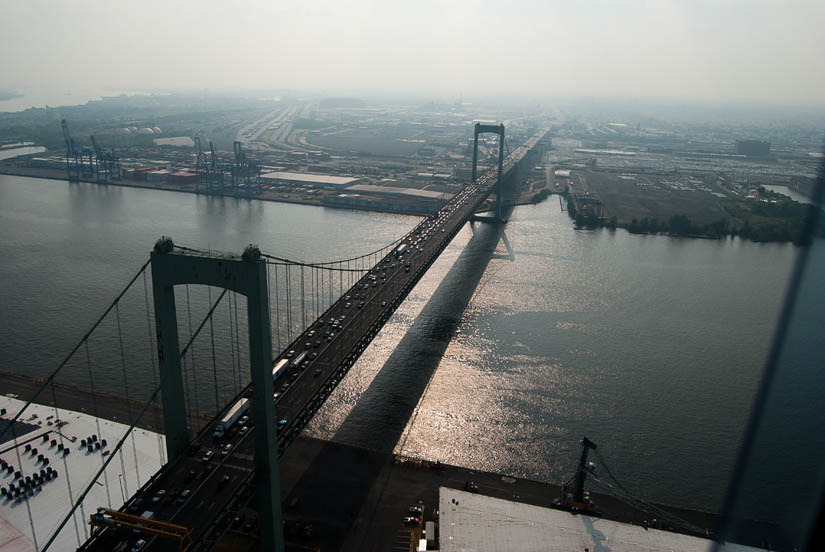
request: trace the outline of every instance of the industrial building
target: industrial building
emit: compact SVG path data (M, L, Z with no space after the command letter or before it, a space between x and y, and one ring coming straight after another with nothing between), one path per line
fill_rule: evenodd
M705 552L711 548L711 540L658 529L650 528L516 502L448 488L441 487L439 493L439 543L441 552L457 552L471 550L478 552L520 551L565 552L571 551L650 552ZM762 549L725 542L725 550L741 552L755 552Z
M262 173L260 177L262 182L273 185L308 185L327 188L343 188L348 186L359 180L359 178L303 173L280 171L272 171L270 172Z
M77 489L94 477L102 462L129 426L84 413L31 403L26 421L12 422L13 414L22 408L26 401L0 394L0 426L12 424L18 439L12 439L10 432L1 439L0 459L24 474L41 473L46 466L53 470L54 476L38 480L36 485L24 487L22 478L5 475L0 485L5 490L0 506L0 548L5 552L29 552L40 549L72 504L72 488ZM160 456L166 439L162 434L142 429L133 433L134 438L125 442L122 456L124 463L111 462L99 480L108 483L93 486L83 502L84 510L78 509L58 534L51 550L75 550L88 536L86 515L102 505L119 508L133 491L142 485L164 464ZM86 445L84 438L94 434L97 446ZM14 487L31 489L28 493L12 492ZM32 526L30 519L36 519L37 523Z
M450 199L453 195L449 193L413 188L406 188L365 184L357 184L349 187L347 191L373 194L377 195L414 198L419 200L442 201Z
M771 146L770 142L757 140L735 140L735 154L744 155L751 157L760 157L769 155Z

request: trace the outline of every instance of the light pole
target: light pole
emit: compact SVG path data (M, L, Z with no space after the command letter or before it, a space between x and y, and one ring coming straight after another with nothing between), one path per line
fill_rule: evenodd
M123 474L122 473L117 475L119 475L119 482L123 501L124 505L126 501L127 500L124 488L123 478Z

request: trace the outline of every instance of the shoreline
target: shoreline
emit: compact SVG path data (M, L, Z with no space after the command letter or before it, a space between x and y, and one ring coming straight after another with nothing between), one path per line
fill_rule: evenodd
M76 386L53 382L50 386L41 393L32 403L44 406L56 406L60 408L93 415L99 418L115 422L130 424L144 406L145 402L132 399L128 400L119 396L98 392L93 392ZM0 387L5 395L25 401L29 401L44 382L45 378L38 378L7 371L0 371ZM158 403L150 406L136 427L156 432L163 432L162 406ZM212 418L205 415L189 412L189 424L193 432L199 431ZM11 418L17 413L7 413Z
M279 462L285 519L312 523L320 532L304 544L321 545L390 542L396 533L402 505L423 501L431 507L438 503L439 488L443 486L461 490L471 480L483 495L557 510L556 500L562 488L557 484L480 470L397 454L366 449L333 441L326 441L302 434ZM607 494L592 492L592 499L602 518L643 527L657 527L679 533L705 537L712 534L720 520L718 514L697 509L661 504L657 506L707 531L705 536L676 529L662 522L653 525L651 514L637 509ZM59 408L90 414L91 393L75 386L54 383ZM0 370L0 384L6 393L19 394L18 400L28 400L45 380ZM123 398L96 392L96 416L123 424L125 417L118 418L131 407ZM769 523L748 520L748 535L741 543L757 546L765 542L782 542L780 529ZM162 432L162 413L159 406L152 405L139 428ZM35 403L50 406L52 393L48 392ZM351 526L341 523L342 515L349 515L350 521L359 520ZM330 503L346 505L347 512L329 508ZM201 428L212 418L200 415ZM337 477L341 469L345 469L348 478ZM16 413L8 412L4 417L11 418ZM139 403L130 400L132 409Z
M231 198L250 201L254 200L301 205L307 205L342 210L377 212L389 214L426 217L432 214L431 209L416 209L416 205L408 205L405 209L403 201L397 205L402 206L395 210L386 209L376 205L363 204L351 205L338 205L326 203L323 198L283 197L283 193L267 191L248 197L242 196L206 194L197 192L193 187L185 185L181 186L167 183L152 183L140 181L122 179L105 183L100 183L92 179L81 179L79 182L104 186L116 186L130 188L156 190L191 194L198 196ZM69 183L63 170L14 167L0 164L0 175L5 175L29 178L38 178L61 181ZM542 192L533 192L528 195L523 195L511 205L518 206L535 204L558 192L545 188L549 191L546 196L535 202L534 197Z

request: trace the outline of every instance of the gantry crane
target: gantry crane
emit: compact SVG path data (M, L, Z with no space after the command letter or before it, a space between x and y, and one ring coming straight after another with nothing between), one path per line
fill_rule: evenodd
M212 140L209 141L210 153L210 163L209 167L210 177L207 183L207 187L208 193L218 193L223 194L224 188L224 166L221 160L216 154Z
M234 149L235 162L233 168L232 174L233 192L237 195L243 193L247 196L251 196L253 192L258 193L262 193L262 189L260 183L260 165L254 160L247 159L246 154L240 141L234 141L233 145Z
M107 152L103 151L98 145L94 136L90 136L96 157L95 170L96 168L96 179L98 183L106 183L110 180L119 179L121 174L119 157L115 153L114 148Z
M64 138L66 145L66 169L67 179L71 182L79 182L81 178L91 178L94 173L94 168L92 164L92 154L91 149L87 147L79 148L69 132L67 121L63 118L61 122ZM85 162L88 155L88 164Z
M210 163L205 152L203 151L200 136L194 136L194 140L196 151L196 172L197 176L196 189L196 193L209 193L210 169Z

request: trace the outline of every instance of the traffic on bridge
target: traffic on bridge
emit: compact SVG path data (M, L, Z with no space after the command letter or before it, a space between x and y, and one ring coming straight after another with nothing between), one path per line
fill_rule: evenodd
M503 163L501 175L494 169L489 170L454 196L433 215L423 220L273 360L272 392L277 414L277 441L279 457L303 429L403 300L457 233L496 189L497 181L507 179L547 133L545 128L512 152ZM122 512L187 529L196 549L209 549L228 526L232 516L250 501L255 490L253 479L255 472L255 421L252 415L252 388L248 386L209 424L193 439L186 454L165 466L123 505ZM93 535L79 550L133 550L136 546L148 550L179 550L179 542L159 535L126 530L113 524Z

